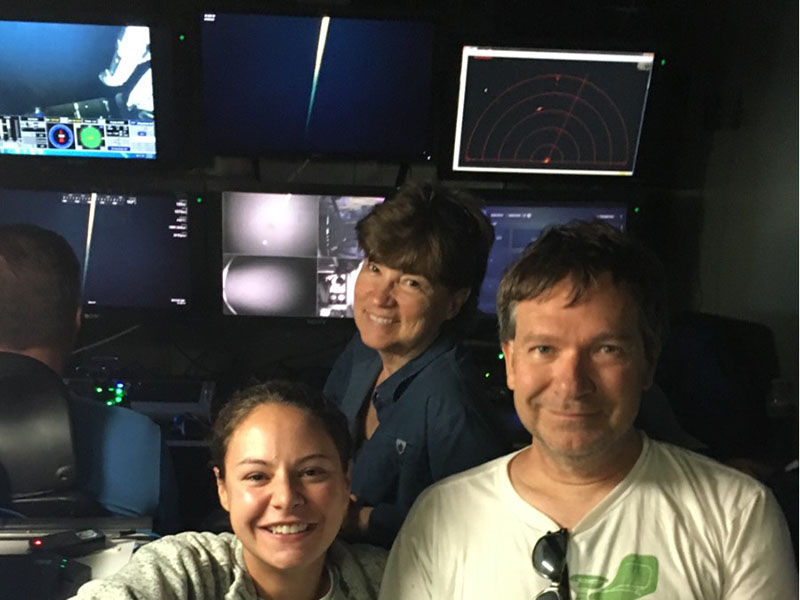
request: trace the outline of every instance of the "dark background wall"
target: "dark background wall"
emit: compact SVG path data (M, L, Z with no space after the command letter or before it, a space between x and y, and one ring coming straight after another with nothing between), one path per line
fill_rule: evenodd
M174 101L168 131L173 139L170 160L149 167L69 161L28 162L0 157L2 186L34 188L58 181L70 186L128 190L184 190L201 195L207 200L193 212L193 233L201 239L213 238L216 191L232 189L264 189L276 183L364 186L393 186L402 165L375 161L278 160L261 157L231 158L206 155L196 135L200 129L198 42L200 15L204 9L335 11L372 16L410 14L434 19L437 26L435 111L437 164L408 164L411 179L444 178L475 190L505 188L525 191L533 200L621 198L642 209L632 216L632 227L666 262L674 311L691 309L762 322L775 333L783 378L789 379L795 396L798 371L798 79L797 2L782 0L747 6L743 3L640 0L569 1L557 3L465 0L407 3L352 1L280 3L226 2L223 7L195 0L136 3L80 0L69 4L40 0L8 0L0 10L0 18L37 19L130 18L151 23L163 33L172 58L162 75ZM447 164L452 137L459 52L462 43L555 48L653 51L667 62L654 71L636 176L623 181L533 177L505 180L455 177L436 167ZM220 260L204 243L198 243L196 288L202 290L198 310L180 319L134 313L86 321L78 345L84 346L131 327L137 328L111 342L77 353L73 363L83 369L106 369L127 377L211 379L221 395L252 377L285 376L321 383L330 364L353 331L352 322L222 318L213 297Z

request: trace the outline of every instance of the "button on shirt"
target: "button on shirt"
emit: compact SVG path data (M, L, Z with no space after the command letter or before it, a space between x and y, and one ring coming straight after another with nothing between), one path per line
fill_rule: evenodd
M375 507L370 516L367 541L389 548L417 494L433 482L501 455L506 450L486 417L486 399L481 395L482 385L476 376L476 369L467 359L462 347L448 336L442 335L421 355L409 362L372 390L383 365L377 351L365 346L357 333L335 364L325 386L325 395L337 404L347 417L353 439L361 439L359 416L368 396L378 413L379 425L371 437L357 449L353 471L353 492L365 505Z

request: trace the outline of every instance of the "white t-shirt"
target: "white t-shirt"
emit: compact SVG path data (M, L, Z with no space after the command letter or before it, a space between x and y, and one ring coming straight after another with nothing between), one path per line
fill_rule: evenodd
M798 578L788 531L782 514L772 494L756 480L705 457L644 437L643 451L630 473L569 532L567 559L573 600L633 600L644 597L674 600L752 600L756 598L797 599ZM521 498L512 487L507 470L513 453L444 480L426 490L416 501L392 549L381 587L380 600L471 599L532 600L549 582L535 573L530 555L538 538L561 527Z

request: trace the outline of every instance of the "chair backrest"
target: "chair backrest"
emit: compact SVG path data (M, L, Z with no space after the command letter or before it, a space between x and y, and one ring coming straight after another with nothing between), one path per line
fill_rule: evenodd
M67 490L75 485L77 476L66 388L57 374L40 362L24 356L2 353L0 360L0 463L11 500Z
M667 395L680 422L689 433L708 445L711 455L721 459L759 456L768 448L769 430L766 402L772 379L780 375L773 333L763 324L703 313L685 313L675 318L660 358L655 379Z
M0 505L8 510L30 517L53 516L81 516L106 513L92 495L78 489L78 473L67 389L59 376L43 363L23 355L0 352Z

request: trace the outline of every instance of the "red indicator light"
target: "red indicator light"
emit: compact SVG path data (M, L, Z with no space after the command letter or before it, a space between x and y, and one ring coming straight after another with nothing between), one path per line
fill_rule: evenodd
M33 540L33 545L37 546L41 546L42 544L42 540L37 538Z

